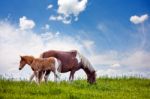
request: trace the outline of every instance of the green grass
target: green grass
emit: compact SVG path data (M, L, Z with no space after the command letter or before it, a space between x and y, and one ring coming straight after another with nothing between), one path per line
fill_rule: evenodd
M97 79L97 83L93 85L88 84L85 80L77 80L71 83L63 81L58 84L50 81L46 85L44 82L39 85L39 86L34 83L32 83L32 84L27 81L15 81L3 79L1 77L0 82L0 99L10 98L13 99L42 99L40 98L47 99L150 99L150 79L138 78L125 78L127 77L119 78L111 78L103 77Z

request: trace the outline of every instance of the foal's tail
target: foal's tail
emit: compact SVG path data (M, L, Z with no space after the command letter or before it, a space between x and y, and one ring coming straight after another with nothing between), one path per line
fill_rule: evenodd
M80 53L77 51L77 55L79 56L80 60L83 65L84 68L88 68L91 72L94 71L95 71L93 67L92 66L92 65L88 59Z
M55 68L57 77L60 78L60 73L58 72L61 72L61 61L54 57L55 63Z

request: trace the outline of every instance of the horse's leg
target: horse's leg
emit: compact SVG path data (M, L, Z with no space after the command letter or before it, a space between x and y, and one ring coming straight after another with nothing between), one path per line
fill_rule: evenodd
M72 71L70 71L69 81L71 81L72 75Z
M58 79L59 82L60 79L60 74L57 70L57 68L55 71L56 79Z
M74 70L70 72L69 81L73 81L74 80L74 76L75 70Z
M56 72L54 72L55 80L56 83L57 81L57 76Z
M54 74L54 81L57 82L57 75L55 71L56 70L52 70L52 71Z
M44 77L46 84L48 80L48 77L51 71L49 70L47 70Z
M72 74L72 82L74 79L74 75L75 71L73 71Z

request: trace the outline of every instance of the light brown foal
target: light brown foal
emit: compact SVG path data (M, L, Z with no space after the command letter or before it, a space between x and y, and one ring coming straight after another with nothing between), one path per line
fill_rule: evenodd
M20 56L21 58L19 68L20 71L27 63L29 65L34 72L35 75L37 79L37 83L40 84L40 82L41 82L44 71L52 71L54 74L55 81L57 81L58 75L57 69L60 64L58 64L58 62L56 58L55 57L43 58L35 58L32 56ZM44 80L47 82L47 79Z

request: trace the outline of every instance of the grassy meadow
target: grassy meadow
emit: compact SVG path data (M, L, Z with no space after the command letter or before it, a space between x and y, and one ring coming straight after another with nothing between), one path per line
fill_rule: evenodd
M0 79L0 99L10 99L8 98L15 99L150 99L150 79L138 78L129 77L131 78L124 77L120 78L113 78L104 77L100 78L97 78L97 83L93 85L91 85L86 82L86 80L75 80L75 81L71 83L65 81L59 82L61 83L56 83L49 81L46 85L43 81L39 86L34 83L30 83L27 81L19 81L7 80L3 78Z

